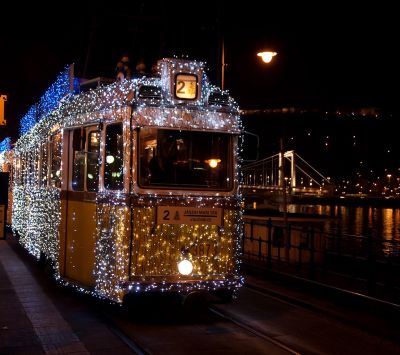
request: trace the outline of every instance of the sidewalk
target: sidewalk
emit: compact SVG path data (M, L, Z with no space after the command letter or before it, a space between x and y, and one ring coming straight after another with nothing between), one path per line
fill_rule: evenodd
M49 283L49 280L33 262L32 258L19 246L17 240L9 233L6 240L0 240L0 354L107 354L116 353L121 354L132 354L131 350L109 329L103 320L91 310L89 305L80 302L60 286L55 283Z

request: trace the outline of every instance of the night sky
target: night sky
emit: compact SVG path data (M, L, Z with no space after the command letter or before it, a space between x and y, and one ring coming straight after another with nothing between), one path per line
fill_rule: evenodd
M393 6L383 4L354 8L333 2L315 6L285 2L275 5L271 2L249 1L233 4L229 1L215 1L193 2L191 6L179 6L180 2L165 1L161 2L147 1L109 2L106 6L97 2L72 1L53 5L33 3L27 4L3 5L0 11L2 39L0 53L0 93L9 95L6 105L7 128L0 128L0 140L6 135L17 137L19 120L33 103L37 101L51 83L67 64L75 63L76 76L90 78L101 76L115 77L114 68L120 56L125 53L129 54L133 67L140 60L144 60L148 68L160 57L182 56L207 61L210 79L218 85L219 38L224 37L226 63L225 86L243 109L286 107L320 108L324 109L374 107L397 110L396 94L399 75L399 56L395 53L398 40L398 20ZM279 54L270 65L263 64L256 55L258 50L275 49Z

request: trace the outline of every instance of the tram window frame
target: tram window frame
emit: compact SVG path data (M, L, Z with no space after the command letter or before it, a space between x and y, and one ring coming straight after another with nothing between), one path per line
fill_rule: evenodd
M27 181L29 185L35 185L36 181L36 172L37 174L36 165L36 157L35 150L32 150L27 153L28 157L28 177Z
M73 191L84 191L85 186L84 185L86 165L85 142L86 138L83 127L79 127L72 130L70 134L70 141L71 163L71 177L70 186Z
M14 176L14 180L16 186L17 184L17 186L22 184L21 171L21 159L20 157L16 157L15 160L15 166L13 169L15 178Z
M62 132L58 132L50 136L50 162L49 167L50 171L49 182L49 186L59 188L61 188L62 174L61 166L62 164ZM59 161L59 169L57 170L54 169L55 164L56 160L54 158L54 145L55 139L58 135L60 141L59 144L59 155L57 161ZM60 171L60 174L57 179L53 177L53 172L58 172L56 171Z
M159 189L163 190L167 189L176 190L210 191L229 192L235 188L234 175L235 171L233 149L235 140L234 135L227 132L215 131L187 130L172 129L163 127L148 126L137 130L137 163L138 167L137 172L137 183L139 188L146 189ZM203 171L208 177L203 180L208 184L199 184L193 181L178 179L176 177L183 176L181 171L185 171L194 177L196 168L189 165L208 162L215 160L218 165L221 161L220 159L212 159L206 160L202 159L198 160L192 152L194 146L192 142L199 141L200 135L210 134L207 138L220 139L224 136L226 140L225 155L220 154L222 161L222 165L226 167L216 172L210 169ZM176 140L176 142L183 140L185 136L190 138L188 148L188 168L181 168L182 162L179 158L176 162L177 169L174 175L175 178L169 178L166 173L162 173L160 181L156 178L152 181L152 171L155 166L152 164L163 149L163 145L160 145L161 150L157 147L162 140L162 136L167 137L169 131L172 136L182 135L183 139ZM151 149L151 154L145 153L146 148L144 147L146 139L149 141L156 141L155 145ZM227 182L225 186L216 186L215 183L224 181ZM209 177L216 174L221 174L221 178Z
M100 171L99 160L101 148L101 133L98 127L88 127L86 130L86 150L87 154L86 155L85 178L85 191L92 192L97 192L99 188L99 179ZM97 163L92 166L97 167L97 172L95 168L95 173L94 180L95 182L94 187L89 186L88 182L89 176L89 156L92 156L92 154L96 154ZM97 134L98 146L97 153L91 150L92 145L91 136L93 134Z
M42 187L46 187L48 183L49 179L48 180L49 174L49 149L48 142L46 139L46 142L45 142L40 145L39 172L38 178L39 180L39 186Z
M40 172L40 146L36 146L34 151L32 151L32 155L33 175L33 184L37 186L40 186L40 180L39 176Z
M26 165L26 154L27 153L23 152L20 157L20 162L21 180L21 185L24 186L26 185L26 176L27 174L25 169Z
M104 134L104 148L102 156L102 159L104 163L103 166L102 175L103 185L106 190L113 191L119 191L124 189L125 176L124 171L125 171L124 166L124 131L122 122L114 122L109 124L105 127ZM109 143L112 144L113 143L111 135L108 131L115 128L113 127L118 127L120 132L120 138L117 138L117 145L119 144L118 139L120 139L121 146L117 148L116 152L110 148ZM113 173L121 173L121 176L113 176L112 177ZM114 167L120 168L111 170L109 168ZM120 154L107 154L110 153L118 153L120 150ZM111 179L116 177L119 179ZM109 155L113 158L108 158Z
M28 176L27 169L27 153L25 152L24 151L21 155L21 177L22 185L25 186L27 185L27 174Z
M87 127L80 127L70 130L69 141L70 158L69 165L71 173L69 176L69 180L68 185L70 190L78 192L98 192L99 186L99 180L100 168L98 163L100 152L101 136L100 131L98 126L89 126ZM97 162L91 166L96 167L94 170L89 170L89 155L93 154L96 154L95 162ZM96 151L91 144L91 135L97 134L98 143ZM95 183L90 185L88 182L89 171L94 172L93 179ZM79 167L76 163L76 159L82 159ZM74 184L75 178L76 176L79 184Z

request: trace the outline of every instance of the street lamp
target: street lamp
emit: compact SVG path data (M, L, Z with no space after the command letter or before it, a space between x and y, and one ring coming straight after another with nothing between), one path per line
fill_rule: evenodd
M265 52L261 52L257 53L257 56L261 57L262 61L265 63L270 63L272 61L273 57L277 55L277 52L269 51L263 51Z
M387 174L388 182L388 186L389 194L391 191L391 179L392 175L391 174Z

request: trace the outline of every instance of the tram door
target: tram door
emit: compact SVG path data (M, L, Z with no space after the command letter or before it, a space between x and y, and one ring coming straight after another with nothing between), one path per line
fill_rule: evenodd
M66 277L74 280L86 286L94 286L95 282L94 277L96 229L96 192L98 191L99 171L98 163L100 147L100 133L97 126L74 128L69 133L68 176L68 190L66 193L66 209L65 227L64 231L65 235L64 272Z

